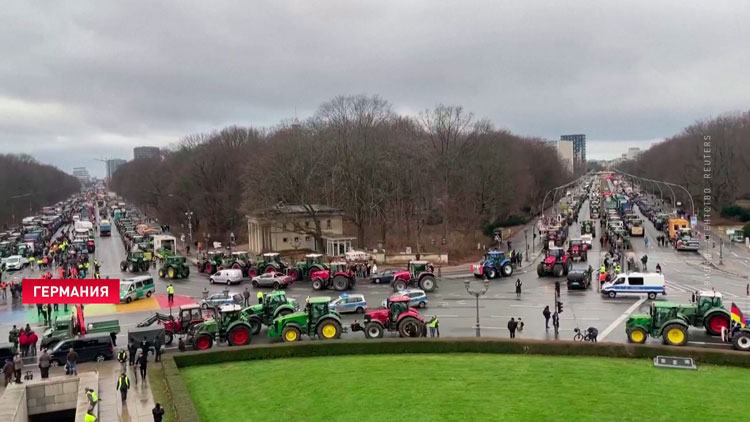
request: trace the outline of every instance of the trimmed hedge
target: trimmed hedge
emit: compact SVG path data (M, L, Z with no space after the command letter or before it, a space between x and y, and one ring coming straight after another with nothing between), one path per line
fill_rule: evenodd
M614 343L589 343L566 341L527 340L468 338L412 339L390 339L350 341L308 341L291 344L284 343L189 352L175 355L169 354L163 357L164 372L177 413L177 420L181 422L192 422L200 420L179 372L179 368L202 365L251 360L330 356L423 353L472 353L607 357L618 358L653 358L659 355L691 357L698 363L750 368L750 354L736 351L686 347L679 348L657 345L645 345Z

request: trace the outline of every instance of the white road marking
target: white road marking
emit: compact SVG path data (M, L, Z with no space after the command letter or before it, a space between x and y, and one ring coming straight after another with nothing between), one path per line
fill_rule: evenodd
M633 312L642 304L646 301L647 297L642 297L630 307L611 324L604 330L600 336L600 338L602 341L621 323Z
M459 318L459 316L457 315L450 315L434 314L438 317L449 318Z
M739 263L744 265L748 267L750 267L750 264L749 264L742 260L738 260L737 262L739 262Z
M729 252L735 257L739 257L739 255L732 251L733 252Z
M510 307L531 308L544 308L544 305L510 305Z

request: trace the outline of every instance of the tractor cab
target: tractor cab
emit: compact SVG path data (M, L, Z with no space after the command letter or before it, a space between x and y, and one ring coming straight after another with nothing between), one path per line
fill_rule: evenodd
M545 260L545 262L561 262L565 254L565 251L560 247L551 247L548 251Z
M278 307L287 303L289 299L287 299L284 291L280 290L273 292L269 293L264 296L263 304L263 313L271 316Z
M404 295L396 294L388 297L386 305L389 312L389 318L391 322L395 323L398 319L401 314L408 311L409 309L410 298Z
M264 253L262 256L262 262L266 264L272 263L283 264L281 260L280 255L279 253Z
M244 251L234 251L236 252L232 252L232 256L237 260L241 261L245 263L249 263L250 261L250 257L248 252Z
M427 272L432 273L432 265L427 261L410 261L408 266L410 275L413 279L417 279L420 274Z
M332 262L330 265L330 274L334 274L342 272L348 272L348 269L347 264L348 263L339 261L340 262Z
M186 263L186 258L183 256L173 255L175 256L166 256L164 260L164 265L167 266L184 266Z
M324 265L323 260L323 255L321 254L307 254L305 257L305 264L308 268L316 264L323 266Z
M140 261L144 260L144 253L141 251L130 252L129 255L128 260L135 260Z
M316 324L319 319L330 314L329 304L332 298L328 297L313 297L315 298L308 298L305 310L309 317L310 325L313 326Z
M718 307L719 308L723 307L722 298L722 294L718 292L708 291L700 291L696 296L697 307L700 314L704 314L710 309Z
M202 322L204 318L202 314L200 306L196 304L192 305L188 305L180 307L179 321L182 327L188 326L194 323Z
M207 253L207 257L208 261L220 261L224 259L225 255L223 251L217 250L212 250L214 251L210 251Z
M222 327L226 327L240 316L241 312L241 306L237 304L231 304L229 305L225 305L221 307L218 315L221 319Z
M669 302L654 302L651 307L650 311L651 323L653 329L656 330L660 329L665 323L677 317L677 313L679 308L679 305Z
M505 253L499 250L489 250L485 255L484 262L489 265L496 266L494 265L500 266L506 260Z
M572 239L569 246L570 248L570 252L573 254L578 254L583 251L587 250L587 245L583 243L582 239Z

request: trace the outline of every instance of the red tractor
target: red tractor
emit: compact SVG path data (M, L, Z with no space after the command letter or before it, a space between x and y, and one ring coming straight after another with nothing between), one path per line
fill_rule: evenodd
M378 338L382 338L385 331L394 332L398 332L400 337L421 337L425 322L416 309L409 307L410 298L404 295L394 294L387 299L386 304L386 308L368 312L364 316L365 320L363 326L355 320L351 325L351 331L363 331L367 339Z
M407 270L402 270L394 273L392 282L391 282L394 292L398 292L406 289L411 286L416 286L428 293L434 291L437 286L434 274L434 269L433 265L426 261L410 261Z
M178 316L176 318L171 315L156 313L143 321L137 324L137 327L146 327L151 325L156 322L164 326L165 334L165 344L170 346L175 335L182 335L187 334L190 328L205 321L205 318L199 305L195 304L180 307Z
M543 261L538 264L537 269L537 273L539 277L542 277L551 275L555 277L561 277L569 272L572 267L572 261L569 254L567 254L561 247L554 247L549 249Z
M314 290L330 289L334 289L338 291L344 291L353 288L356 282L354 272L347 268L347 264L344 262L334 262L330 264L329 269L325 269L316 271L312 271L310 276L312 281L312 286Z
M569 243L568 253L571 259L576 262L581 261L587 261L588 245L580 239L572 239Z

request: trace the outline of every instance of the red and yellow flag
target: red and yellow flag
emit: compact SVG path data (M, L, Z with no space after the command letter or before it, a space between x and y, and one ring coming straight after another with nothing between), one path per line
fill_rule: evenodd
M730 314L732 321L733 321L739 324L742 328L746 327L747 323L746 317L743 314L739 307L733 302L731 307Z

